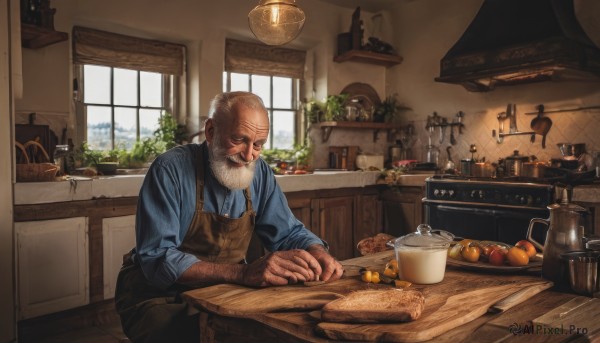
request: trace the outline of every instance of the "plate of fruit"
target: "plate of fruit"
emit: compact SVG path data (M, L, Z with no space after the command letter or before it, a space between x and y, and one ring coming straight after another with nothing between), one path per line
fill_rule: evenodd
M500 242L465 239L453 243L448 249L448 253L447 264L468 269L479 270L505 272L518 271L541 267L542 263L542 259L531 242L525 240L521 240L512 245Z

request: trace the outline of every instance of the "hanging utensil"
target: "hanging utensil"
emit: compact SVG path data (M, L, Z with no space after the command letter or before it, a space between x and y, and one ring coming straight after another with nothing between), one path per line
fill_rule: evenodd
M452 145L456 145L456 141L454 133L454 127L456 122L455 118L450 126L450 144Z
M552 125L552 122L550 118L543 116L544 110L544 105L538 105L537 107L538 111L538 115L532 120L531 125L532 130L537 134L542 135L542 148L546 148L546 137Z
M448 173L453 174L456 172L455 168L455 164L452 159L450 151L452 148L452 146L448 146L446 149L447 152L448 160L444 169L444 172ZM451 129L452 131L452 126Z
M445 131L447 126L447 122L446 118L444 118L441 120L440 127L440 146L442 145L445 138Z
M462 120L464 116L464 112L460 111L455 115L457 116L459 125L458 124L459 130L459 134L462 134L462 129L463 123L462 125Z

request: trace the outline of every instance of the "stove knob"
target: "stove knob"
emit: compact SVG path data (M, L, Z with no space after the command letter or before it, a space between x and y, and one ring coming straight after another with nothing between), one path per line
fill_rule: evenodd
M435 189L433 193L434 195L434 197L438 197L440 192L438 189Z
M483 190L480 190L478 194L479 195L479 199L484 199L484 194Z
M444 189L443 188L440 192L442 198L443 197L446 195L447 191Z
M453 198L455 193L454 190L449 190L448 193L449 197L452 198Z
M474 199L476 196L476 192L475 190L471 191L470 196L470 197Z

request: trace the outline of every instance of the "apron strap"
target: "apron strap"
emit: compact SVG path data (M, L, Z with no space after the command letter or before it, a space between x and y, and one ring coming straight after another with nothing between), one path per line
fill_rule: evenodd
M197 157L196 162L196 211L200 213L203 209L204 199L203 201L204 183L204 170L205 166L204 159L204 151L206 147L206 142L202 143L196 154Z

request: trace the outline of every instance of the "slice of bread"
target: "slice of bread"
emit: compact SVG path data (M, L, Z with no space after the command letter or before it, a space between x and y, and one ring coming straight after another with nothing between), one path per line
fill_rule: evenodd
M365 323L392 322L403 322L412 321L418 319L424 309L425 298L421 292L414 290L388 289L390 290L364 290L352 292L348 296L329 302L322 308L321 317L323 321L332 322Z

